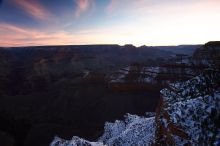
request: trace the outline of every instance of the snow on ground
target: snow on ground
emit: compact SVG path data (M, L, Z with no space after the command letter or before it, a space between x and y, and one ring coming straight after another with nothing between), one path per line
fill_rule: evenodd
M50 146L114 146L148 146L152 143L154 142L155 130L155 118L153 117L149 117L154 114L148 114L146 116L150 118L136 116L136 115L127 114L125 117L125 121L121 121L117 120L113 123L107 122L106 121L104 129L104 134L99 138L98 142L90 142L81 138L73 136L72 140L64 140L60 138L56 137L54 139Z
M177 146L181 146L187 144L195 146L200 145L204 145L208 146L212 144L218 146L220 143L220 129L218 125L220 117L220 92L216 89L219 89L219 82L220 77L219 75L219 71L210 70L205 73L192 79L182 83L174 83L170 84L169 88L161 90L161 92L163 99L166 104L163 108L163 111L168 113L170 118L168 119L161 114L160 118L162 122L166 126L163 128L169 128L169 124L176 125L182 131L187 134L187 138L181 137L178 135L172 135L172 138ZM105 123L104 132L102 136L98 140L98 142L90 142L81 138L77 137L73 137L72 140L67 141L56 137L50 146L120 146L148 146L154 143L155 139L155 133L156 127L155 122L155 118L153 113L149 113L144 117L137 116L135 115L127 114L124 121L117 120L113 123L107 122Z
M194 69L189 67L190 68L172 67L157 67L159 66L151 67L141 67L137 68L128 66L128 67L123 68L114 73L110 76L110 83L124 83L128 82L128 78L127 77L132 74L139 77L134 79L134 83L135 82L150 84L157 84L158 82L158 80L157 77L161 75L162 76L172 75L176 75L178 76L183 75L186 77L190 78L194 76L195 76L195 74ZM169 83L169 81L168 79L164 79L159 81L160 82L164 82L164 84ZM130 83L130 80L129 81Z
M179 82L170 84L170 89L166 89L166 88L160 91L163 96L165 101L171 105L174 103L188 99L196 98L197 97L206 95L213 92L215 90L215 86L217 81L214 79L219 79L220 77L220 76L218 72L214 72L211 74L204 74L197 76L192 79L182 83Z
M191 139L184 139L177 136L173 134L173 138L176 144L177 145L181 146L188 143L192 145L206 145L208 146L215 142L219 142L218 137L220 134L220 129L217 123L219 122L220 114L220 92L216 90L219 84L219 73L214 71L203 74L183 83L170 84L170 88L165 89L161 90L161 92L164 102L166 103L164 109L169 115L169 121L167 121L165 117L162 117L161 120L164 124L166 128L171 123L181 128L181 130L185 132Z
M160 67L142 67L140 71L136 72L139 73L140 73L140 75L138 79L139 82L150 83L156 83L155 79L158 74L160 71ZM111 78L110 82L113 83L124 83L128 80L126 78L129 74L129 73L134 71L134 72L136 71L131 69L133 68L129 66L124 68L123 68L116 72L112 75L111 74L110 80Z
M50 145L51 146L104 146L104 144L100 142L90 142L81 138L75 136L71 139L73 140L65 140L58 137L55 137L53 141Z
M186 132L189 136L191 138L190 143L193 145L197 145L204 144L209 145L216 134L218 129L216 126L216 121L219 117L220 105L220 93L215 93L214 96L207 95L198 97L199 98L190 99L183 102L177 102L171 106L166 109L170 115L170 122L174 123L174 124L182 127L182 130ZM186 141L182 140L182 143L180 143L177 136L175 139L177 145L185 145L183 144L188 142Z
M114 123L107 123L106 122L104 130L105 129L103 136L100 137L99 141L104 143L109 146L115 145L116 146L147 146L154 142L155 130L155 118L153 117L148 118L144 117L141 117L134 115L127 114L125 121L126 122L121 121L121 123L117 121Z

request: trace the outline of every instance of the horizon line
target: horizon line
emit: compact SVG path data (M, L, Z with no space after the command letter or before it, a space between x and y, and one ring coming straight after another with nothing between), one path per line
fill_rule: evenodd
M62 44L58 45L60 44L55 45L57 44L51 45L29 45L13 46L0 46L0 48L20 48L25 47L23 48L34 47L49 47L64 46L109 46L113 45L111 46L115 45L123 47L122 46L130 45L138 48L139 47L145 46L148 47L162 47L177 46L190 46L203 45L203 43L199 44L186 44L170 45L146 45L148 44L138 45L130 44L128 43L123 45L117 44L113 44L115 43L111 44L103 43L104 44L99 43L101 44L97 44L93 43L95 44ZM216 42L214 41L209 41L206 43L211 42ZM204 44L206 44L205 42Z

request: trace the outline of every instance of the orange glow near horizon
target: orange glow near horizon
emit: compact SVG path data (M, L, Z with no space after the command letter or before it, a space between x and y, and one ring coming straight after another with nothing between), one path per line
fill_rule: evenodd
M19 46L52 45L64 45L97 44L117 44L121 45L128 44L133 44L137 46L146 45L154 46L165 45L196 44L203 44L209 41L215 41L220 40L220 8L219 10L220 1L216 0L186 0L190 2L180 4L176 2L167 4L159 4L152 1L144 0L131 1L131 4L123 7L124 0L111 0L108 5L104 9L105 17L107 17L106 23L102 22L98 25L94 25L77 29L78 30L70 31L63 26L58 28L54 27L49 30L41 28L30 28L13 24L0 22L0 46L4 47ZM15 0L18 5L32 16L41 21L50 20L53 15L45 8L37 3L33 4L34 1L27 2L26 0ZM78 20L83 19L82 13L91 13L99 6L94 6L93 10L89 11L92 4L95 5L95 0L77 0L77 7L73 15L75 15L69 23L77 23ZM113 20L117 15L122 15L124 19L120 20ZM50 21L52 22L46 25L52 25L52 27L55 21ZM45 28L50 28L49 26Z

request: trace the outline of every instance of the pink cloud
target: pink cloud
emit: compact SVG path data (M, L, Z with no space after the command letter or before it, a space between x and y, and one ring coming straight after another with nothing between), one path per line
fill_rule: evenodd
M18 7L22 9L28 14L33 17L41 20L46 20L50 18L51 18L52 14L42 5L37 1L35 0L13 0L14 4Z
M141 7L144 6L148 5L148 4L150 0L110 0L110 1L106 8L106 12L109 14L117 14L123 12L129 13L133 11L136 11L141 5Z
M83 13L87 11L90 7L92 3L92 0L75 0L76 5L77 3L77 8L75 12L75 16L78 17L82 14L80 13Z
M145 3L149 0L110 0L110 1L106 8L106 12L111 14L115 12L121 11L125 11L130 10L130 8L136 7L135 6L140 4L144 1Z
M113 11L115 11L113 10L117 7L118 3L118 0L111 0L108 6L107 7L107 12L111 13Z
M42 32L38 30L34 29L26 28L17 26L10 24L4 23L0 23L0 46L8 47L13 46L18 46L37 45L60 45L69 44L72 42L73 38L73 36L65 32L61 31L57 31L52 33Z

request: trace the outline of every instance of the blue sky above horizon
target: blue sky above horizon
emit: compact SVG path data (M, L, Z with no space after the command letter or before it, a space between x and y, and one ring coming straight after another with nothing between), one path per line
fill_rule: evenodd
M212 40L220 40L220 8L219 10L220 0L132 0L0 0L0 46L16 46L39 45L60 45L83 44L133 44L137 46L144 45L167 45L190 44L202 44Z

